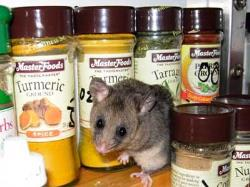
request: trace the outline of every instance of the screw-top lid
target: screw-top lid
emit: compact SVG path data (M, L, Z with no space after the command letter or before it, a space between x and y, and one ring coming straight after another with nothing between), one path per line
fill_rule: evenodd
M134 13L134 9L133 7L125 6L94 6L90 7L80 7L75 9L75 34L95 34L108 33L112 34L125 33L134 33L134 26L135 28L134 21Z
M22 7L13 9L13 20L11 26L11 37L15 39L18 38L34 38L53 37L67 35L72 35L73 14L73 10L71 7L61 6L40 6L36 7Z
M223 31L223 10L220 8L184 8L183 11L183 32L186 33L190 33L204 31L212 31L214 32Z
M136 9L136 31L139 32L161 31L181 31L181 8L179 7L171 7L158 6L154 7L141 7Z
M212 143L229 142L233 135L234 113L233 109L224 105L208 104L187 104L183 105L176 106L171 112L172 122L171 127L173 140L178 141L182 143L193 144L201 144Z
M227 95L223 96L219 96L213 99L215 100L211 101L214 103L220 103L228 105L235 109L236 113L235 120L235 129L238 131L250 131L250 96L248 95Z
M9 23L12 17L10 10L7 7L3 6L0 5L0 54L6 54L10 52L9 34Z
M1 106L2 105L8 104L12 102L11 98L7 93L0 89L0 105L0 109L4 107Z

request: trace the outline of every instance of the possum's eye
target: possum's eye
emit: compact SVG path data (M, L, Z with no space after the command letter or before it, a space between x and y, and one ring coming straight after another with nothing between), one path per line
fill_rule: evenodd
M118 136L123 137L126 135L127 131L125 127L118 127L116 133Z
M102 119L98 119L96 122L96 127L99 129L103 129L105 124L104 125L104 120Z

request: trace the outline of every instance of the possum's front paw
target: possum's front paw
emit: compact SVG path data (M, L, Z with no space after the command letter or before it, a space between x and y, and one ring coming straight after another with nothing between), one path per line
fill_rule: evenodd
M118 161L124 165L125 165L129 163L129 154L128 154L125 152L123 152L117 159Z
M152 179L149 174L145 173L142 171L143 172L133 173L129 176L132 177L136 177L141 179L141 183L142 183L144 187L151 187L153 182L152 183Z

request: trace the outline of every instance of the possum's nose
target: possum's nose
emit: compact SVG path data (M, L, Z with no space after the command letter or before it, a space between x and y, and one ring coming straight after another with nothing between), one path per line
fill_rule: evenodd
M101 144L96 145L96 150L100 153L104 154L108 152L107 144L104 142L99 143Z

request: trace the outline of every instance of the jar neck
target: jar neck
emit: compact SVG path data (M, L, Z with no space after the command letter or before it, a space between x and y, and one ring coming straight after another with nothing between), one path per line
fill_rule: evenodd
M223 157L223 156L225 157L231 153L233 147L231 143L227 142L214 143L204 144L185 144L175 141L173 141L172 144L173 148L177 150L180 150L185 151L189 153L194 154L198 156L205 157L215 157L219 155Z
M235 143L244 143L242 144L246 143L250 143L250 131L236 131L234 142Z
M223 38L223 33L221 32L217 33L200 33L184 34L183 37L183 44L218 44L218 43L220 44Z
M141 37L156 36L169 36L167 35L175 36L179 36L181 35L181 31L165 31L167 32L161 31L150 31L148 32L137 32L136 35L137 37Z

